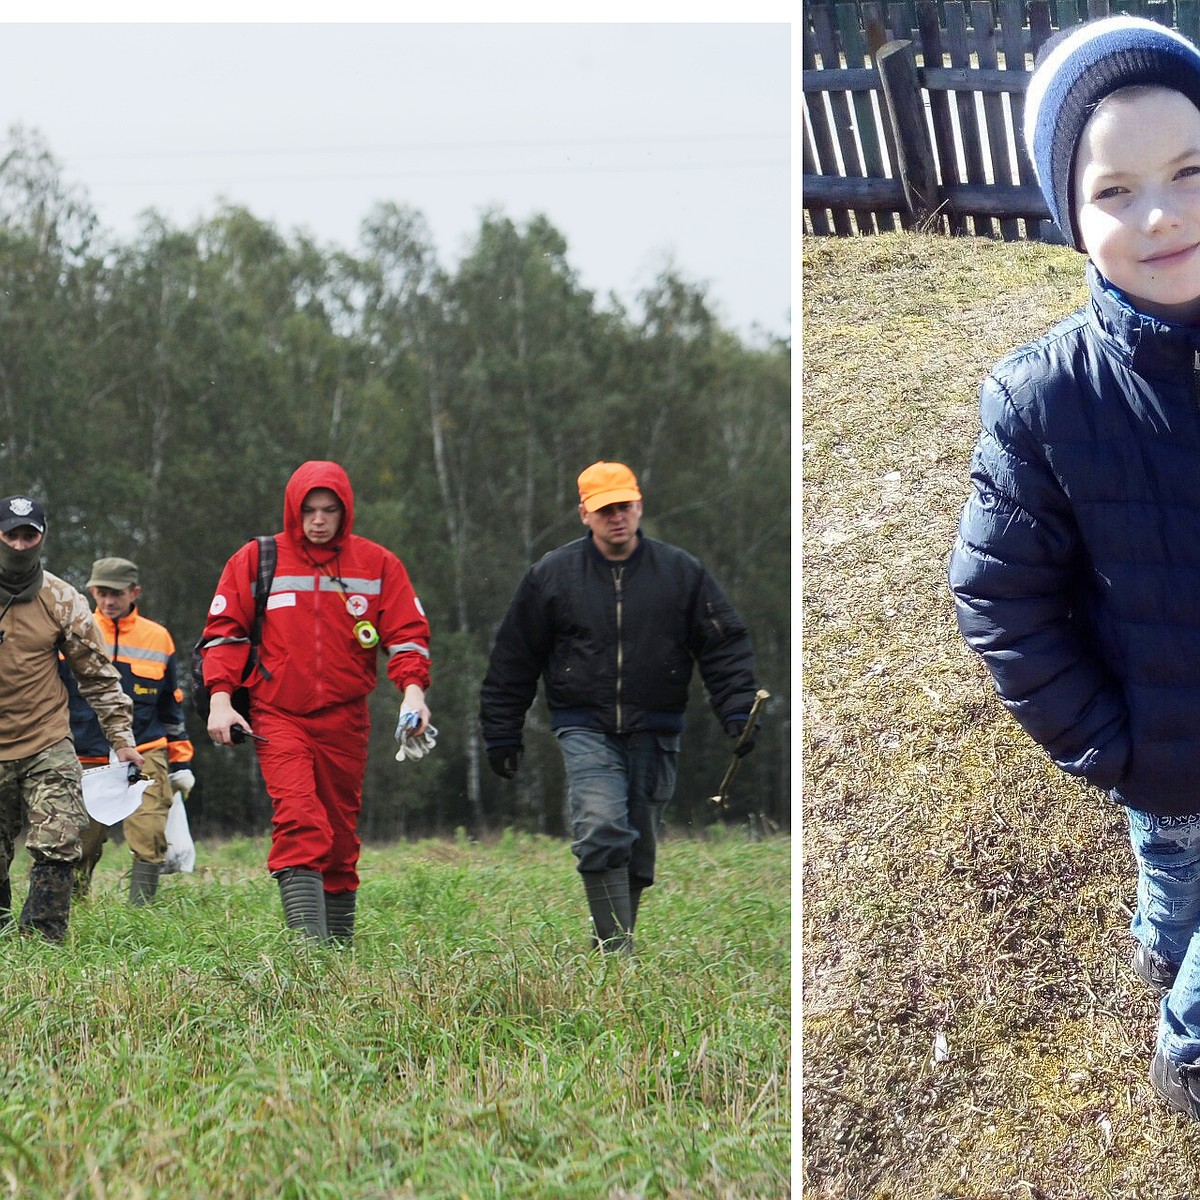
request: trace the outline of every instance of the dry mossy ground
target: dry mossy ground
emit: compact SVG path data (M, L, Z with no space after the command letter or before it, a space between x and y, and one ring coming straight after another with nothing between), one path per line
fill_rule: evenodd
M1066 1200L1200 1196L1200 1126L1173 1114L1152 1093L1146 1076L1155 1033L1156 1001L1130 973L1128 921L1135 880L1123 814L1103 796L1058 774L1002 710L981 667L959 639L944 577L977 430L977 385L996 358L1083 302L1083 258L1064 248L906 235L806 240L803 249L803 690L804 695L802 1131L799 1152L806 1198L927 1200L954 1197Z

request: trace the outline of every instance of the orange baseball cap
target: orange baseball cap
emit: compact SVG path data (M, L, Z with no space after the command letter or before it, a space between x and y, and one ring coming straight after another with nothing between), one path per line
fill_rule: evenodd
M578 477L580 499L585 510L590 513L610 504L642 500L642 495L638 487L636 475L622 463L599 461L586 468Z

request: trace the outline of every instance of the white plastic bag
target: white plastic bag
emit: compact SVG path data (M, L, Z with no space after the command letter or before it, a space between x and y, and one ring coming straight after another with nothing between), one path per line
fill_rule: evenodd
M191 835L182 793L175 790L165 826L165 834L167 842L167 850L160 869L161 875L179 872L193 873L195 864L195 846Z

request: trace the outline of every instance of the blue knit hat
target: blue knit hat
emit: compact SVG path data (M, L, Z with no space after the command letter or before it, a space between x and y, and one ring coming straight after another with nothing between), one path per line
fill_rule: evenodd
M1187 38L1160 24L1143 18L1121 15L1089 21L1048 41L1042 48L1026 94L1024 124L1026 146L1054 222L1077 250L1084 251L1074 210L1076 152L1085 125L1098 103L1118 89L1138 85L1153 85L1179 91L1200 109L1200 51Z

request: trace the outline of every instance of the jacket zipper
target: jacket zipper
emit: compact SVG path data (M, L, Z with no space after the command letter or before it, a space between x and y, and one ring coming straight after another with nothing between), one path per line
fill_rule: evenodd
M1193 399L1200 402L1200 349L1193 350Z
M622 692L623 661L622 612L623 605L622 586L623 567L614 567L613 572L616 600L617 651L616 655L617 665L616 690L616 728L618 733L623 733Z

